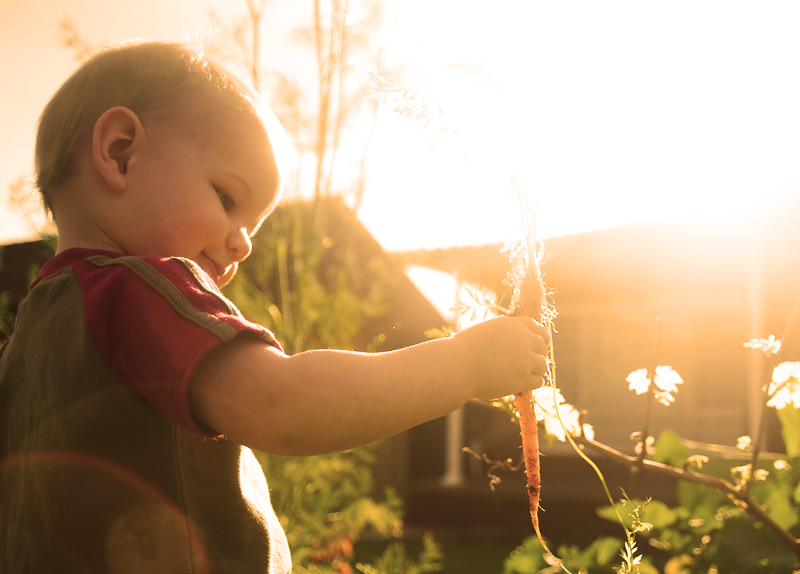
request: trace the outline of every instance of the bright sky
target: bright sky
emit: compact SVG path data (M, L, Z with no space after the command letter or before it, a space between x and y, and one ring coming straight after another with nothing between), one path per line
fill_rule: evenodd
M445 139L432 149L428 134L383 109L368 158L369 180L360 218L386 249L398 250L505 241L518 223L507 189L513 164L538 208L542 236L566 234L661 216L683 214L701 216L746 214L765 199L800 190L800 2L674 1L667 2L615 1L542 2L530 0L403 0L386 9L385 59L388 66L403 66L404 77L419 89L433 93L443 102L447 124L458 128L460 136ZM0 84L4 93L0 113L0 192L30 166L36 117L50 95L76 66L68 51L60 47L56 35L58 19L68 14L93 44L137 36L176 41L200 28L205 5L223 12L244 11L245 1L141 0L137 3L103 0L0 0ZM313 4L296 0L270 0L264 59L291 74L307 78L311 62L298 47L287 48L289 33ZM24 237L28 229L0 206L0 243ZM497 88L483 87L451 68L453 64L479 64Z

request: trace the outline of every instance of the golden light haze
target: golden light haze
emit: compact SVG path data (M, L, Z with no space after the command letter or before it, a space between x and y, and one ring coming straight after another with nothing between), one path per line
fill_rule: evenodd
M516 229L516 213L506 188L515 168L538 207L541 235L559 235L663 216L728 217L747 215L764 202L797 190L800 178L800 75L799 5L795 3L693 2L645 3L630 1L553 3L503 0L489 4L473 0L387 1L380 39L385 67L400 70L411 86L436 96L459 133L432 146L428 134L382 107L368 158L368 182L360 218L386 249L399 250L505 241ZM247 10L244 1L143 0L134 4L93 0L34 0L22 3L5 1L0 26L0 84L5 88L0 116L0 192L30 166L36 117L50 95L76 65L70 52L59 45L57 23L69 15L91 43L117 42L134 36L177 41L211 25L204 15L209 7L224 15ZM313 2L271 0L266 6L263 64L307 81L313 72L313 52L292 42L293 29L311 18ZM27 228L4 209L0 221L0 242L26 236Z

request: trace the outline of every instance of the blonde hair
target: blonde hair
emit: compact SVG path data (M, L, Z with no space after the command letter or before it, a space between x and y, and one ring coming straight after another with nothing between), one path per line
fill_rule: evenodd
M260 117L262 113L251 92L222 68L208 61L200 50L181 44L154 42L134 42L106 49L87 60L57 91L43 110L39 120L35 150L36 186L41 194L46 210L51 211L51 192L70 172L74 152L79 138L92 130L98 118L107 110L116 106L124 106L139 114L156 99L193 91L203 91L219 95L222 103Z

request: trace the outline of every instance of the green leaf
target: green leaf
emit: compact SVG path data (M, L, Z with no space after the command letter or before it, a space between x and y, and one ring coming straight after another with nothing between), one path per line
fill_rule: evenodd
M677 516L676 512L664 503L657 500L652 500L644 509L642 520L651 524L655 528L660 529L664 529L674 524L677 520Z
M525 539L520 547L516 550L504 561L502 574L536 574L547 564L544 558L545 551L540 542L536 536L532 536Z
M602 518L615 523L619 523L619 519L616 512L618 511L623 520L624 525L626 528L630 528L632 522L629 515L623 507L621 503L617 503L613 506L607 505L597 509L597 514Z
M784 529L788 530L797 524L800 520L794 507L791 501L793 498L793 490L789 484L782 484L775 481L769 481L761 486L759 489L760 498L766 507L770 517Z
M648 523L659 529L664 529L674 524L678 518L677 512L663 502L656 500L652 500L646 503L641 500L633 499L632 502L644 508L641 514L641 521ZM597 512L600 517L615 522L619 522L617 511L622 518L626 528L632 528L632 522L630 504L624 504L620 502L613 506L606 506L598 508Z
M727 497L705 486L688 482L680 482L677 487L678 499L680 505L689 511L692 516L708 521L713 519L717 513L718 509L728 502Z
M597 566L609 566L616 562L620 555L620 552L623 547L623 541L614 537L609 536L607 537L601 537L593 541L589 546L582 550L578 546L570 545L564 545L559 548L557 553L563 561L564 565L569 571L576 572L582 572L591 571Z
M787 456L791 458L796 458L800 457L800 410L791 405L788 405L776 411L782 425L782 435L786 448Z
M528 554L516 554L505 559L503 574L537 574L540 570L542 566L547 564L541 556L535 556Z
M682 443L680 437L672 431L667 430L662 432L655 444L655 452L653 456L653 460L680 468L689 456L687 449Z
M733 574L773 574L784 573L788 574L794 571L797 558L791 550L779 536L770 529L763 527L754 527L753 522L744 517L737 517L727 521L722 532L717 560L718 571Z
M596 552L596 561L598 565L609 565L617 559L623 544L622 540L610 536L597 538L592 544Z

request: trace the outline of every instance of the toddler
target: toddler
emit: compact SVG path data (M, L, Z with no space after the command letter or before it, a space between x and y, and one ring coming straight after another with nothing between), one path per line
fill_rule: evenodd
M391 352L370 354L321 349L287 356L269 331L246 320L220 291L251 251L251 239L279 200L284 173L285 136L276 120L243 85L187 46L163 43L133 43L105 50L84 63L53 96L40 117L36 146L36 182L59 230L57 254L45 265L19 309L15 332L0 354L0 571L6 574L26 572L193 573L217 572L286 574L292 570L286 539L271 507L266 480L250 448L281 455L311 455L365 445L454 410L473 398L494 398L541 385L549 341L547 330L528 318L497 318L452 336Z

